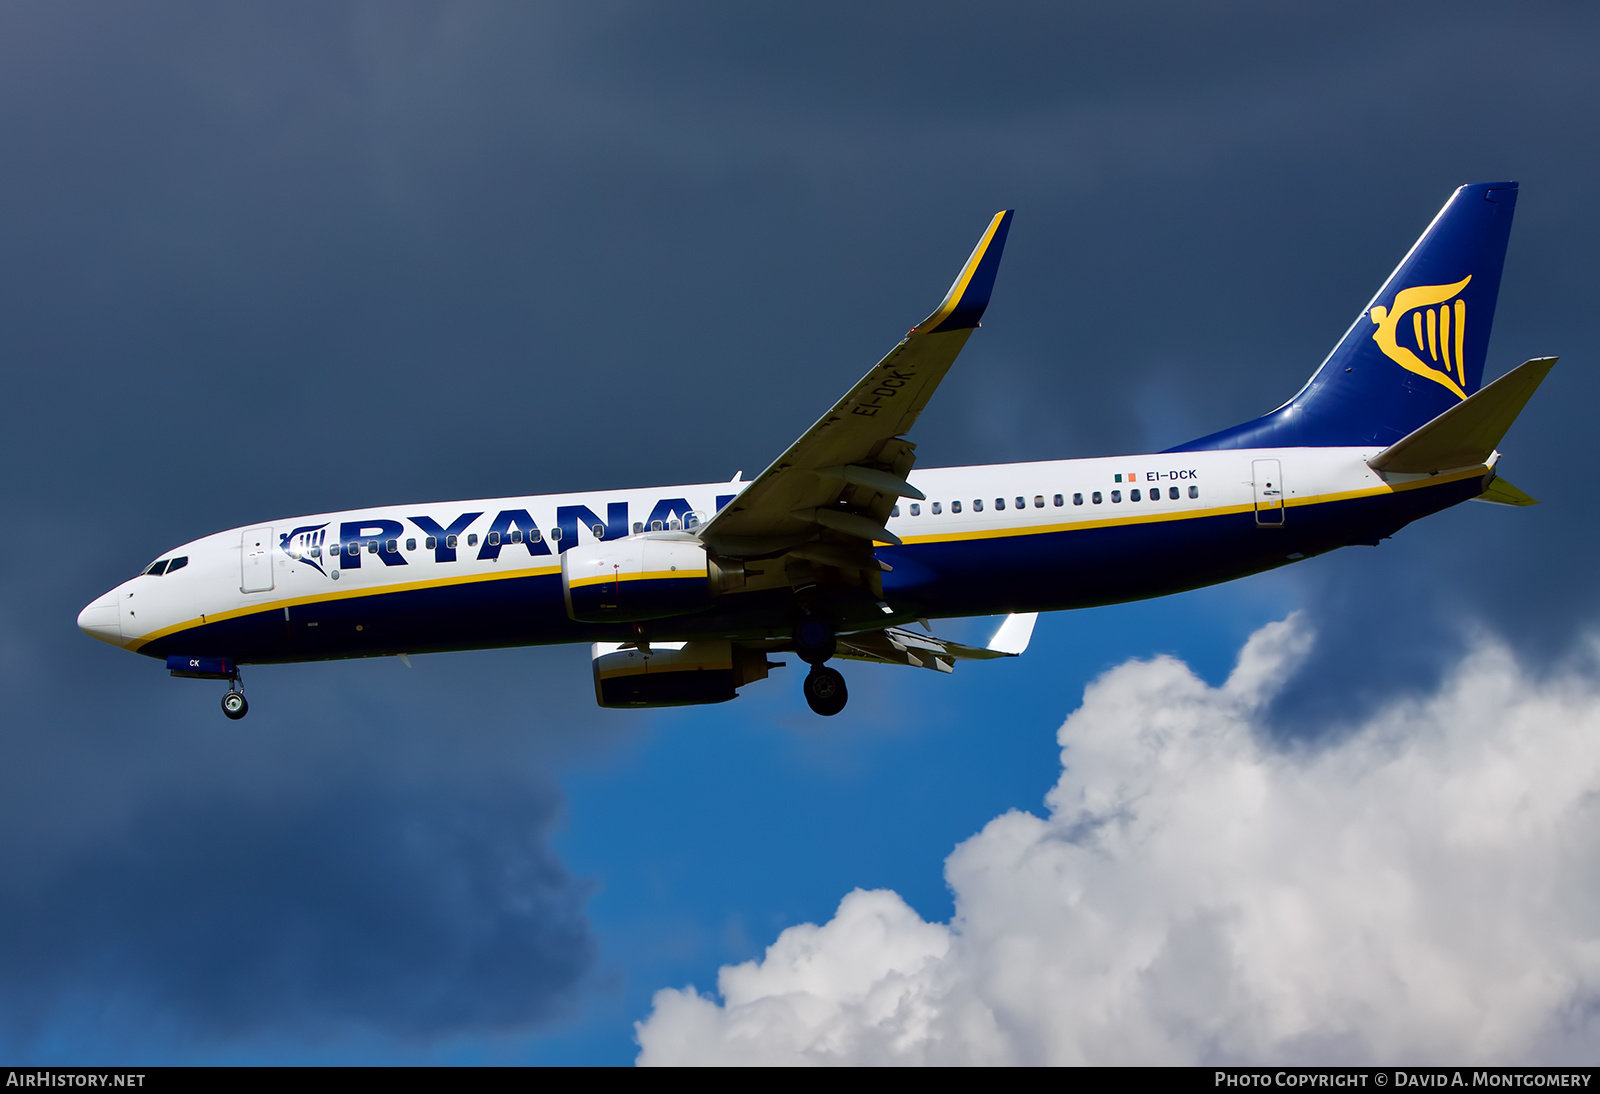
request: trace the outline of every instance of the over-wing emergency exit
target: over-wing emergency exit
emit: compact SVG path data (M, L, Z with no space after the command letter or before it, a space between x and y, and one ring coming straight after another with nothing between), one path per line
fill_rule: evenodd
M1484 387L1481 379L1518 187L1510 182L1461 186L1302 389L1270 414L1156 454L918 470L909 433L988 306L1013 213L996 213L941 303L811 427L754 480L374 508L283 519L217 533L172 549L80 612L79 627L104 642L165 661L172 675L228 681L222 709L233 719L246 713L240 666L569 642L591 642L595 695L603 707L721 703L770 672L773 656L790 651L809 667L802 688L812 710L827 716L843 710L848 692L835 660L860 660L950 672L958 661L1014 656L1025 651L1037 613L1158 596L1266 570L1352 544L1374 544L1416 519L1469 499L1528 506L1534 500L1497 475L1498 445L1556 358L1533 358ZM1006 614L992 641L978 648L934 637L930 619Z

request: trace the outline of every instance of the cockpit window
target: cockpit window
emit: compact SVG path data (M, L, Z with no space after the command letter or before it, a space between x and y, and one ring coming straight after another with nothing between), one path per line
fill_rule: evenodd
M145 575L152 576L161 576L166 570L169 560L163 559L150 565L144 572Z
M170 574L187 566L189 559L185 556L179 556L171 560L166 569L166 573Z

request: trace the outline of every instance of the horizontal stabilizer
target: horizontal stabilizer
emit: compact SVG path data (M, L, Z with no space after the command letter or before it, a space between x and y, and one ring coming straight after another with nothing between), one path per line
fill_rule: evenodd
M1474 500L1510 506L1525 507L1539 504L1537 500L1502 478L1496 477L1485 492Z
M1400 474L1426 474L1486 464L1520 412L1556 362L1557 357L1544 357L1527 361L1379 453L1368 463L1375 471Z

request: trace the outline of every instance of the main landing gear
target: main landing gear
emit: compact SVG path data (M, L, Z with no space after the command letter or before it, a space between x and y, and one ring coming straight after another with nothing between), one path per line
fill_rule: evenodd
M847 702L848 694L844 678L838 671L818 664L812 668L803 683L803 693L813 712L823 716L832 716L843 710Z
M815 616L806 616L794 628L794 649L801 659L813 666L803 682L803 692L810 708L820 716L833 716L843 710L847 702L848 694L843 676L836 670L826 667L825 662L835 654L837 646L835 632L830 622Z
M237 672L229 681L229 689L221 700L221 705L224 715L231 720L240 720L248 713L248 703L242 689Z

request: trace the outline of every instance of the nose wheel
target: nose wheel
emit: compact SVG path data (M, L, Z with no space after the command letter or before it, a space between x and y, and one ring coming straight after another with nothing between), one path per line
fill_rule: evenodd
M843 710L847 702L848 694L844 678L837 670L819 665L813 667L803 682L803 691L808 704L817 715L832 716Z
M248 713L248 703L242 690L237 690L230 685L230 690L223 696L221 704L224 715L231 720L240 720Z

